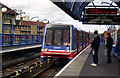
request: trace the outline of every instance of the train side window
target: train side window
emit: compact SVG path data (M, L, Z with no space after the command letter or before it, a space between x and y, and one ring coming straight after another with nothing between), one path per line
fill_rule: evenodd
M64 30L64 40L63 38L64 42L63 41L64 44L62 45L69 46L70 46L70 30Z
M74 29L73 34L73 49L77 49L77 31L78 30Z
M83 42L82 37L82 32L80 32L79 35L79 42L80 40L79 45L82 46L82 40Z
M84 32L84 44L86 44L86 32Z

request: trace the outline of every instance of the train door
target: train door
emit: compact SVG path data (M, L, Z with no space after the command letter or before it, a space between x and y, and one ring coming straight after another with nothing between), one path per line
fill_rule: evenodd
M88 44L88 33L86 31L86 47Z
M77 29L77 55L79 53L78 48L79 50L79 43L78 45L79 40L78 35L79 31Z
M86 33L85 31L84 38L84 42L85 46L83 47L86 47Z
M82 50L83 48L83 47L84 43L83 45L84 39L84 32L82 30Z
M73 29L73 50L75 51L79 51L77 50L78 46L78 33L77 29Z
M78 41L79 47L79 52L82 48L82 40L83 42L82 37L82 31L79 31L79 36L78 34L79 38L79 43Z

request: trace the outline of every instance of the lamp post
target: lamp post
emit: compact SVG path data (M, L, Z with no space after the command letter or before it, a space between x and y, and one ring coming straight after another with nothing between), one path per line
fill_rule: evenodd
M16 14L16 9L15 11L15 18L14 18L16 21L16 17L21 14L24 14L23 18L24 16L25 18L25 12L23 12ZM12 35L13 33L13 22L12 24Z
M3 37L3 22L5 17L9 12L14 11L17 9L14 9L9 11L5 14L4 15L2 19L2 28L1 33L2 31L2 37ZM13 33L13 22L12 24L12 35ZM12 46L13 39L12 37L12 39L11 42L12 40L11 44ZM3 42L3 38L2 38L2 42ZM3 45L3 43L1 44ZM16 13L15 12L15 14L16 14Z
M2 31L3 25L1 25L1 29L0 36L0 47L2 47L3 43L3 32ZM1 12L4 12L4 14L7 10L8 9L4 6L2 5L0 6L1 8ZM3 24L1 19L0 24ZM2 18L2 13L0 14L1 16Z
M17 15L23 14L24 13L25 15L25 12L22 12L18 14L16 14L16 9L14 9L9 11L5 14L4 15L2 21L2 33L3 31L3 21L5 17L9 12L14 11L15 11L15 18L14 19L16 20ZM13 19L11 25L12 23L12 34L11 32L12 36L14 36L13 35ZM12 41L13 43L13 37L12 38L11 42ZM3 35L2 34L2 36L3 36Z
M23 18L24 16L25 18L25 12L20 12L22 13L17 13L19 14L15 15L15 19L16 21L16 17L19 15L24 14Z
M38 38L38 39L37 39L39 43L39 29L40 24L44 21L48 21L49 23L49 20L45 19L44 19L40 21L38 25L38 32L37 30L38 34L37 32Z
M2 7L1 11L5 13L6 11L7 13L7 8L6 7L2 5L3 6L0 6L1 7ZM1 30L1 34L3 34L3 22L4 18L2 18L2 25ZM5 17L5 16L4 15L4 17Z
M2 33L3 31L3 22L5 17L9 12L14 11L15 11L15 17L16 15L16 9L14 9L9 11L5 14L4 15L2 19ZM12 35L13 33L13 22L12 24Z
M38 27L38 37L39 35L39 28L40 24L44 21L50 21L46 19L44 19L40 21Z
M16 21L16 17L21 14L25 14L25 12L23 12L16 14L16 9L15 12L15 18L14 18ZM12 35L13 33L13 22L12 24Z
M27 45L28 43L28 27L30 23L31 20L35 18L38 18L38 16L34 16L36 17L32 17L28 22L27 27Z

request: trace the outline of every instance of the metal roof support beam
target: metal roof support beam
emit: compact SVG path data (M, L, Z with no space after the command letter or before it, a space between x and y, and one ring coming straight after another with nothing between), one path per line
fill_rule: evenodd
M93 1L92 3L95 8L97 7L95 5Z
M109 8L112 6L114 5L112 5L113 3L114 2L111 3Z
M111 7L109 6L95 6L98 7ZM90 5L88 6L86 7L95 7ZM120 7L118 6L110 6L113 7Z

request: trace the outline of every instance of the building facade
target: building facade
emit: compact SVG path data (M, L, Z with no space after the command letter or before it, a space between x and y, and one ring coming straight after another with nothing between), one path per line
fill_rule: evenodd
M1 32L2 28L2 19L3 15L7 12L4 13L1 11L2 7L0 9L0 32L4 34L13 34L11 33L16 34L20 34L27 35L27 30L28 32L28 34L31 35L39 35L37 34L42 35L43 35L43 34L45 23L41 22L40 24L40 22L30 21L29 25L28 26L28 30L27 29L27 25L29 20L29 16L24 17L26 18L20 17L23 15L17 15L16 21L15 18L14 20L15 16L15 11L12 11L10 12L6 15L4 20L3 21L3 32ZM0 4L1 5L2 5L6 7L7 9L7 11L13 10L11 9L10 8L6 6L1 3ZM18 14L22 12L22 10L17 10L17 13L16 14ZM12 29L12 24L13 26L13 32ZM38 26L39 24L39 28Z
M28 33L29 35L38 35L39 34L39 35L43 35L43 32L44 32L44 27L46 23L43 22L35 22L35 21L30 21L28 26ZM21 22L21 28L23 29L21 30L21 34L27 34L27 24L28 24L28 21L23 21ZM40 26L38 27L38 26ZM38 29L39 28L39 29Z
M17 20L16 21L14 19L15 18L15 14L18 14L14 11L9 12L5 17L3 21L3 32L0 32L5 34L11 34L12 33L12 24L13 24L13 33L20 33L15 30L15 27L17 27L19 25L20 22L20 20ZM6 14L6 12L4 13L4 12L0 11L0 19L1 19L1 22L0 22L0 28L2 28L2 19L5 13ZM7 12L13 9L10 8L2 4L2 3L0 3L0 6L5 6L7 10ZM2 9L2 7L0 7L0 9ZM1 29L2 30L2 29Z

